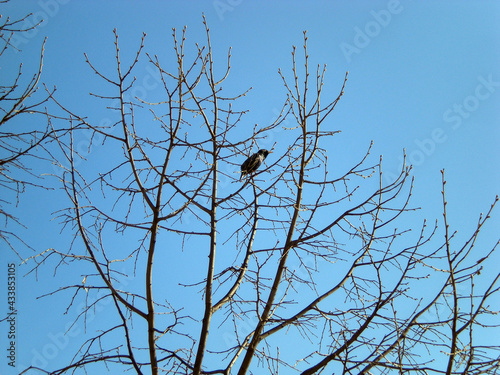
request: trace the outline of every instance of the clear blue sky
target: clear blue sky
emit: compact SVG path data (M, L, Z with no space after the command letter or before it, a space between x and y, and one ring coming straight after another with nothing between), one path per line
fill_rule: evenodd
M344 95L327 127L342 130L332 154L338 156L340 165L357 159L373 139L375 155L382 154L386 173L397 173L403 149L414 166L415 186L414 205L424 208L418 217L440 218L441 184L440 169L446 169L450 221L465 233L473 228L479 213L485 211L499 192L500 92L500 3L496 1L259 1L109 1L96 2L69 0L15 0L0 6L1 14L16 19L30 13L45 20L37 30L16 41L22 53L8 52L1 62L2 76L14 71L22 60L27 73L36 68L42 40L47 37L42 81L49 86L56 86L59 97L76 112L85 113L93 105L87 94L101 84L85 64L84 51L97 66L107 71L113 70L114 46L113 28L118 30L122 52L129 56L134 53L143 31L147 33L146 51L166 58L172 49L171 29L187 26L187 43L204 42L202 12L208 20L214 51L222 57L232 47L232 76L229 87L240 92L249 87L254 88L243 103L251 112L244 120L263 125L273 120L286 95L277 71L290 69L292 45L302 46L302 30L308 30L310 56L313 63L327 64L326 88L331 97L337 96L346 70L350 75ZM35 281L34 274L22 278L23 268L19 266L18 293L20 315L19 319L18 362L27 365L48 346L72 319L50 299L35 298L58 287L66 275L62 272L54 277L48 270ZM59 193L28 189L16 212L28 228L20 233L37 251L64 245L69 242L50 213L61 205L53 200ZM43 358L49 365L67 359L79 341L73 341L62 341L51 359L50 349ZM491 245L496 238L500 222L498 212L488 227L489 233L483 243ZM18 260L3 247L0 275L4 281L7 262ZM144 63L136 73L139 83L144 83L149 74ZM0 343L3 354L6 340L4 324L0 333ZM1 374L15 374L6 370L2 353L0 368ZM144 99L160 91L158 87L144 93ZM37 173L52 173L46 166L38 166ZM500 260L497 256L490 271L497 272ZM5 291L2 286L0 311L4 309ZM90 110L90 116L102 116ZM30 256L29 250L19 249Z

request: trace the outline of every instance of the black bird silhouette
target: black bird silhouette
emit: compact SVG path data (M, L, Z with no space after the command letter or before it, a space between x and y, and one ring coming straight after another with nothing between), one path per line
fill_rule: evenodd
M265 160L269 153L269 151L265 149L261 149L256 153L255 153L246 159L246 160L241 166L241 176L242 178L246 176L248 174L250 174L256 171L261 165L264 160Z

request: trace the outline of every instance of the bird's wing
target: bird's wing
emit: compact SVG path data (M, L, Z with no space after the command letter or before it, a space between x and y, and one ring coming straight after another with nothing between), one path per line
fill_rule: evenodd
M256 155L254 154L246 159L244 163L242 164L241 169L243 171L247 171L250 169L254 162L254 160L256 157Z

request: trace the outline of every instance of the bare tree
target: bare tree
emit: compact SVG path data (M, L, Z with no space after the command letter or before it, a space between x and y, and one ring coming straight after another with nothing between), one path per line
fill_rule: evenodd
M222 85L229 78L231 51L223 68L216 64L206 21L207 42L192 52L186 44L186 30L173 32L175 69L155 56L143 53L144 35L133 61L125 65L120 55L118 34L115 30L116 70L113 77L106 76L87 58L90 69L112 87L114 94L92 94L103 101L116 120L108 127L99 126L58 102L72 125L91 131L111 157L96 164L94 175L85 175L77 168L73 137L58 137L65 165L61 178L71 206L58 214L73 237L69 251L51 249L29 259L35 272L53 258L57 267L78 265L77 283L63 286L53 293L70 293L67 310L72 311L78 301L87 301L74 324L85 322L103 300L111 304L115 320L100 321L85 340L70 364L46 373L60 374L105 363L110 372L122 367L138 374L152 373L205 374L291 373L380 374L397 373L441 374L498 373L500 346L481 343L481 331L499 328L490 302L498 296L498 275L481 273L482 263L497 247L471 251L495 204L479 219L476 228L464 244L457 244L448 223L443 173L443 230L424 221L416 232L404 226L414 209L409 206L413 183L405 166L395 181L384 186L381 158L371 163L370 147L351 168L343 171L329 169L326 144L340 132L328 129L327 121L342 97L347 80L347 73L337 95L323 101L326 67L318 66L312 76L305 32L303 58L293 48L291 76L280 71L287 97L278 118L269 126L248 128L238 102L248 92L223 94ZM133 71L144 54L161 76L162 92L157 102L146 102L129 96L134 83ZM239 165L265 142L266 135L278 133L290 145L277 147L259 170L240 182ZM123 283L125 269L134 269L135 282ZM477 279L483 278L480 289L474 286Z
M23 259L12 244L12 240L16 239L24 243L17 233L8 228L9 223L16 223L22 225L13 213L4 209L4 204L10 204L10 196L14 201L19 202L20 194L25 191L27 185L42 187L44 185L35 181L41 177L32 173L29 161L35 159L42 159L50 156L45 151L44 146L51 133L50 123L44 127L32 126L30 121L20 122L21 118L25 119L35 113L44 114L43 104L48 100L49 96L35 98L42 70L45 40L41 46L40 61L37 71L25 83L21 63L15 76L7 81L0 84L0 188L2 192L2 198L0 198L0 216L4 224L0 231L0 240L7 244L19 257ZM0 49L0 58L4 58L8 50L19 50L11 43L13 36L17 33L24 33L36 28L38 24L28 28L23 27L24 21L32 14L28 15L18 20L13 20L0 14L0 35L3 45Z

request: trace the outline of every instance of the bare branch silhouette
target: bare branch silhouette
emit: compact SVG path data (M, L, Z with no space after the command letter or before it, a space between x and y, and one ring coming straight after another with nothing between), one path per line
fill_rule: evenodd
M27 186L46 187L41 181L41 177L33 172L31 166L33 160L51 160L52 156L45 146L50 139L53 131L50 121L50 117L43 105L48 101L49 96L36 96L42 71L45 43L45 39L41 47L39 67L35 72L26 82L21 62L13 78L4 76L0 88L0 188L2 192L2 198L0 198L0 215L3 225L0 229L0 241L4 242L22 260L23 258L16 249L13 240L18 241L24 245L30 247L22 239L16 229L12 229L11 226L25 226L18 219L12 209L7 209L5 205L18 204L21 196ZM31 27L23 27L24 22L31 14L14 21L0 14L0 40L4 42L0 50L0 59L10 50L18 50L11 42L14 35L25 33L37 27L38 23ZM26 118L33 118L34 114L41 115L46 118L47 125L41 127L32 125L33 121Z
M86 322L98 301L110 300L115 318L89 334L69 365L46 373L61 374L105 364L110 372L120 369L140 374L245 374L263 372L361 374L416 373L421 374L498 373L500 346L483 345L475 332L498 325L490 302L499 295L498 276L483 279L480 287L475 286L484 260L496 250L497 244L487 251L472 252L479 234L493 211L497 199L463 245L458 245L449 227L443 179L443 224L423 222L418 228L411 226L412 168L404 166L395 181L384 185L382 158L373 157L371 144L350 169L329 166L327 140L341 136L328 122L346 89L348 73L332 98L323 87L327 67L311 68L305 32L302 58L293 47L291 74L279 70L286 94L282 110L272 124L247 127L247 110L237 109L248 90L237 93L223 91L223 85L231 76L231 49L221 67L217 61L205 19L206 42L189 47L185 30L173 30L173 63L144 52L145 34L131 62L122 60L117 30L115 34L115 72L108 76L86 56L88 68L113 90L113 94L92 93L107 106L114 119L110 127L98 126L51 95L69 121L72 132L58 134L57 143L65 159L60 177L70 205L58 214L67 231L73 235L68 251L50 249L27 260L35 273L51 259L58 259L55 268L77 265L82 282L61 287L52 294L72 293L66 312L74 309L75 300L86 303L74 322ZM73 134L83 129L100 136L109 158L93 164L89 171L76 167L81 156L75 152ZM134 71L144 58L156 70L163 90L152 101L131 98ZM263 144L270 133L279 134L281 142L259 168L240 179L240 164ZM126 286L122 279L135 276ZM421 284L431 288L422 292Z

